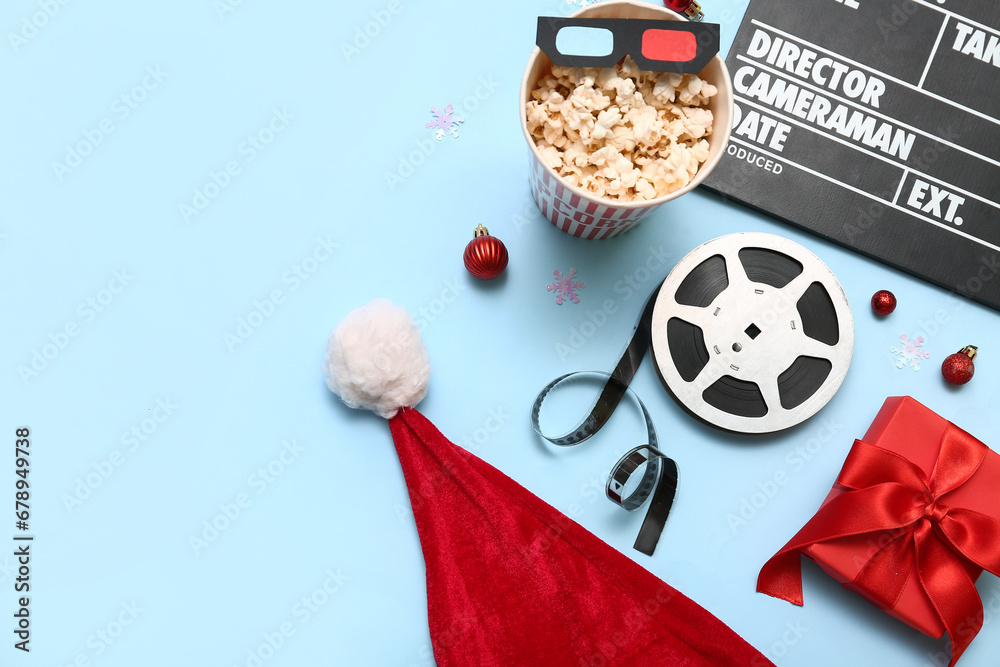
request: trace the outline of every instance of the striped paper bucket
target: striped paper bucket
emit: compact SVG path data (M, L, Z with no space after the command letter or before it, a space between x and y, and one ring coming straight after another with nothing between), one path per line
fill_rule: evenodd
M729 74L721 55L716 55L699 75L718 89L719 93L710 100L709 107L714 117L713 133L708 138L710 149L709 156L690 183L681 189L651 200L636 202L624 202L596 196L579 187L568 184L550 166L546 165L527 127L526 105L537 82L551 70L551 60L536 47L532 52L523 76L520 95L521 126L529 148L529 183L534 200L545 217L560 230L581 238L592 239L612 238L632 229L660 205L692 190L704 180L724 154L731 130L733 114L733 91ZM633 18L687 20L677 14L660 6L629 0L610 0L575 11L571 16L590 18Z

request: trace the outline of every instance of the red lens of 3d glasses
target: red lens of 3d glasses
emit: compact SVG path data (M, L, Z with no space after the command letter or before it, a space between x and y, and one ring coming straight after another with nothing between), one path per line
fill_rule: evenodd
M697 54L697 41L693 33L656 29L647 29L642 33L641 52L646 59L658 61L685 62L693 60Z

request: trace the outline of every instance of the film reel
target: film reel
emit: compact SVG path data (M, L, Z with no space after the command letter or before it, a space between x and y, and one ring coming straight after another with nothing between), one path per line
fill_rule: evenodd
M833 397L848 371L853 350L854 334L853 320L847 299L836 277L820 259L795 242L775 235L760 233L736 233L711 240L686 255L667 276L656 299L651 319L651 345L654 362L665 385L678 402L695 416L719 428L742 433L767 433L789 428L814 415Z

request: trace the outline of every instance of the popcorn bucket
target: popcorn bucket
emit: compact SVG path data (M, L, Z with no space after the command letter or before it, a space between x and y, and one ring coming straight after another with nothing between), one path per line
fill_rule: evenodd
M575 236L588 239L602 239L615 237L635 227L657 207L694 189L706 178L724 154L732 128L733 108L733 92L730 76L721 55L717 53L698 76L718 88L718 93L710 99L708 106L714 117L712 134L708 137L709 155L690 182L683 188L651 200L624 202L597 196L582 188L567 183L545 162L528 129L525 107L537 82L551 71L552 61L536 46L529 58L521 84L520 101L521 126L529 148L529 183L533 198L544 216L558 228ZM682 16L662 7L632 0L610 0L575 11L569 16L588 18L629 18L686 20Z

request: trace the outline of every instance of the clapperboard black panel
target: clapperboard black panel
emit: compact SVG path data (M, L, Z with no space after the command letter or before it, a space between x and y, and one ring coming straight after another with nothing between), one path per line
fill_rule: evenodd
M1000 1L977 0L752 0L727 60L735 91L736 120L727 154L705 182L707 188L843 244L1000 310Z

